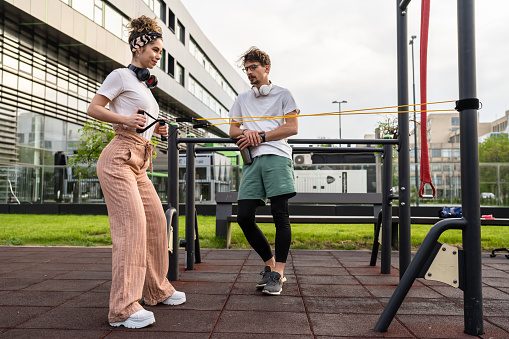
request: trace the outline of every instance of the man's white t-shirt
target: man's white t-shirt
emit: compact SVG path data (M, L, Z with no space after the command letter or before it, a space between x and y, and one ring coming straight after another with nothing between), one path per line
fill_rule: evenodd
M283 125L284 121L283 116L294 111L298 114L300 112L289 90L272 84L272 89L268 95L264 96L255 97L254 92L251 90L241 93L235 101L229 113L231 119L239 118L281 116L281 118L276 118L268 120L254 121L250 121L236 120L243 124L244 129L269 132ZM292 160L292 148L288 145L286 138L282 140L262 142L259 146L250 147L252 157L270 154L286 157ZM258 120L261 118L253 118L253 120Z
M134 72L127 68L120 68L113 71L107 76L97 93L106 97L110 100L109 107L110 111L126 116L130 116L139 108L143 109L153 117L157 119L159 112L159 106L152 93L145 83L138 80ZM139 135L150 141L155 125ZM146 126L152 123L154 120L146 115ZM118 124L112 124L114 129ZM125 124L123 128L128 128Z

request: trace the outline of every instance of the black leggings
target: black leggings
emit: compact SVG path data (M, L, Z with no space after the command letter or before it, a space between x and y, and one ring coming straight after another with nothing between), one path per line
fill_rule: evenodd
M237 219L240 226L243 231L246 238L255 251L259 254L263 261L267 261L273 257L270 246L265 236L255 222L255 215L260 201L256 199L238 200L238 214ZM270 198L271 206L271 211L275 224L276 229L275 246L275 258L276 262L286 263L287 258L291 242L291 227L289 219L288 204L289 195L282 195Z

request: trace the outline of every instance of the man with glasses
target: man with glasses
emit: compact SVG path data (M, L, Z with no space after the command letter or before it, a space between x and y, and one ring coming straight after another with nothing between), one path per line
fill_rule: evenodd
M240 139L237 143L240 150L249 150L253 159L251 164L244 163L242 177L238 195L238 222L251 246L260 256L266 265L261 274L263 278L255 285L259 289L263 289L263 293L271 295L280 295L285 278L283 274L291 242L291 226L289 221L288 200L296 194L291 147L287 144L287 138L298 133L298 125L297 116L300 112L290 92L286 89L272 84L269 78L271 64L269 55L255 47L252 47L240 57L238 63L246 74L252 86L251 90L242 93L238 96L229 113L232 120L229 133L230 137ZM275 246L275 259L266 237L254 221L257 207L265 205L267 198L270 199L272 213L276 229Z

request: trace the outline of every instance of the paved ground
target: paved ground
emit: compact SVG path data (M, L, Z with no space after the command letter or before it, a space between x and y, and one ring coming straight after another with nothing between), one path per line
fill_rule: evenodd
M393 262L393 274L381 276L379 267L369 267L369 251L318 251L292 250L285 273L288 279L281 296L266 296L253 288L262 268L256 254L248 250L202 250L202 263L196 265L196 270L181 272L180 280L174 283L177 289L187 293L188 301L185 305L146 307L155 313L156 323L148 328L135 330L109 327L107 317L110 282L111 248L0 247L0 338L244 338L327 338L334 337L351 338L374 337L427 338L472 338L463 333L463 317L462 292L450 286L420 279L414 284L387 333L376 333L372 329L398 282L397 262ZM509 338L509 260L500 254L495 259L484 253L483 264L485 334L482 338Z

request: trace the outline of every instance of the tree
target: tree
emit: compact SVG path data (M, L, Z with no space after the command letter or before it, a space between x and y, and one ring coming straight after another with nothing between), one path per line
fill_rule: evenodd
M509 166L499 163L505 163L509 162L509 135L505 134L495 134L488 138L479 145L479 162L481 163L480 170L480 184L481 192L487 192L494 193L501 202L506 201L509 196L509 187L507 184L509 181ZM497 163L499 164L487 165L482 165L482 163Z
M509 162L509 135L505 134L495 134L497 135L492 135L479 145L479 162Z
M77 148L73 157L69 157L67 167L71 167L75 169L74 176L80 180L84 178L95 177L97 174L95 167L96 164L102 151L113 138L115 134L110 124L94 120L90 120L85 123L82 129L78 130L81 132L81 139L73 146ZM152 137L151 142L154 148L154 158L156 157L155 148L158 143L155 137Z

